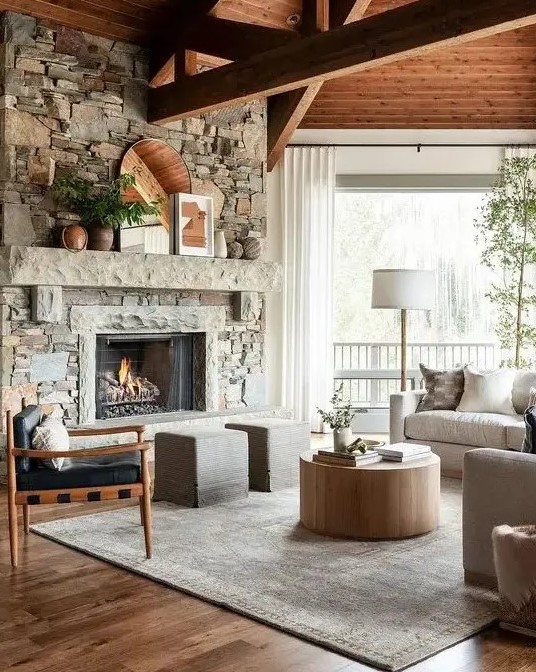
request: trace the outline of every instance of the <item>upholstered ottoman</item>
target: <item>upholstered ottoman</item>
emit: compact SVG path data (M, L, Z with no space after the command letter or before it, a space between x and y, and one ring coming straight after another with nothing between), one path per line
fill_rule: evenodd
M297 486L299 479L299 455L310 448L310 423L279 419L263 419L254 421L239 423L227 423L226 428L246 432L248 436L249 452L249 481L250 489L267 492Z
M248 445L247 436L244 432L221 428L207 427L157 433L155 437L155 472L154 499L167 501L191 507L200 507L248 497Z

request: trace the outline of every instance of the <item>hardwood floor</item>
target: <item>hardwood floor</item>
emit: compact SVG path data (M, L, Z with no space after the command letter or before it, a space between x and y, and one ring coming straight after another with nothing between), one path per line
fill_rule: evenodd
M0 671L36 672L363 672L372 669L273 629L132 574L32 534L21 540L19 569L12 571L9 562L6 490L0 488ZM536 672L536 644L524 638L504 633L494 628L411 668L411 672ZM129 504L120 502L31 507L31 515L34 522L112 509Z

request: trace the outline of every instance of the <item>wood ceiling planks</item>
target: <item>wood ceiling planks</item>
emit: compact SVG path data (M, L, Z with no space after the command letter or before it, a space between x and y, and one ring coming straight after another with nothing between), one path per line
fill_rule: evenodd
M445 49L421 58L412 59L357 75L327 82L309 109L300 128L536 128L536 27L529 27L476 41L462 47Z

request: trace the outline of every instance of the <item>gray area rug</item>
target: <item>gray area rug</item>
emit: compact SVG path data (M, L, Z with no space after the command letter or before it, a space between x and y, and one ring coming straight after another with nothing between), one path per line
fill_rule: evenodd
M430 535L398 542L361 542L336 540L311 533L298 526L298 490L289 490L271 494L251 493L248 500L200 509L186 509L163 503L154 504L154 559L145 561L138 507L33 525L34 532L132 571L276 627L372 666L397 671L475 634L496 620L497 603L494 593L464 587L461 552L461 483L445 479L442 484L442 520L440 528Z

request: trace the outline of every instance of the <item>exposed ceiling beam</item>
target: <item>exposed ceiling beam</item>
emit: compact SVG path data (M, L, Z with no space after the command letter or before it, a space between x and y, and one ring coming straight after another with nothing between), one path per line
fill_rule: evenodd
M186 82L182 80L149 91L149 122L163 122L201 113L223 106L238 104L260 97L294 89L317 82L355 73L423 54L438 48L458 44L536 23L536 0L419 0L410 4L328 31L309 36L274 50L191 77Z
M287 44L299 37L294 31L283 30L208 16L204 16L197 24L194 29L188 32L184 39L185 46L189 49L232 61L243 60L257 53L274 49Z
M174 61L176 53L185 50L184 39L213 8L217 5L219 0L182 0L170 12L158 30L155 30L155 38L151 46L150 57L150 86L160 86L164 84L173 82L175 75Z
M270 172L279 161L293 133L300 123L317 94L322 86L322 82L267 97L267 168ZM301 32L305 36L328 30L329 26L329 0L303 0Z

